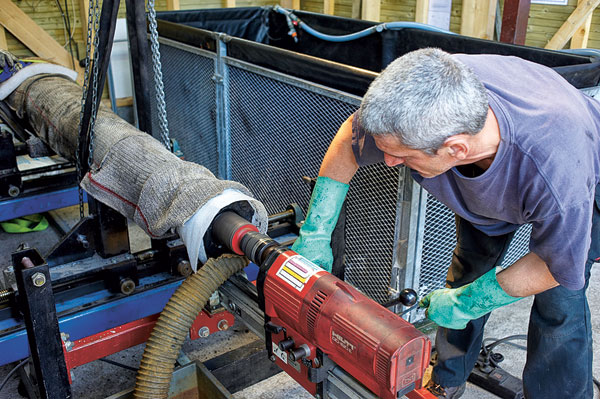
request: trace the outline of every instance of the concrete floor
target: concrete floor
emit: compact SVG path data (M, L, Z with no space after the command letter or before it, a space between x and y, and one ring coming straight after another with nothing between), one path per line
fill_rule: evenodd
M78 399L100 399L133 387L135 380L135 372L131 370L100 361L95 361L73 370L73 398ZM203 361L232 349L237 348L257 338L242 326L237 324L228 330L214 334L207 338L194 341L187 340L182 349L190 359ZM498 338L518 334L526 334L529 310L533 298L528 298L497 310L493 313L488 323L485 336L491 338ZM303 399L312 397L283 372L269 379L234 394L235 399L265 399L286 398ZM0 232L0 247L3 253L8 254L22 242L27 242L30 246L39 248L43 254L52 247L60 235L58 231L50 228L47 232L30 233L23 235L10 235ZM592 315L592 322L594 334L594 341L598 343L600 336L600 316L597 310L600 305L600 267L596 267L592 274L588 296ZM497 348L506 358L502 366L513 375L520 376L525 362L525 352L507 345L502 345ZM143 351L143 344L107 357L109 359L137 369ZM17 391L18 381L13 376L0 393L0 399L16 399L23 398ZM495 396L468 383L464 399L495 399ZM0 379L1 381L16 364L11 364L0 367ZM595 358L594 363L594 375L600 378L600 358ZM147 239L139 234L135 245L146 245ZM7 265L9 257L5 256L0 259L0 269Z

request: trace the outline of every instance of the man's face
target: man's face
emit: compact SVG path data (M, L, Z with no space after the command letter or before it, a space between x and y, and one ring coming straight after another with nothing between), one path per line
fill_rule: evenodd
M398 138L392 135L385 135L383 136L373 136L377 147L384 152L384 160L387 165L391 167L403 164L417 172L425 178L431 178L444 173L452 167L455 166L452 158L447 153L443 147L437 154L433 155L428 154L423 151L412 149L403 145Z

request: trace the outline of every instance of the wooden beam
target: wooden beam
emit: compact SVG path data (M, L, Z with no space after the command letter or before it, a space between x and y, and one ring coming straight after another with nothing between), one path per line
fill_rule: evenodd
M0 25L2 25L35 54L41 58L69 68L73 68L72 63L74 60L76 70L79 72L77 61L72 59L70 54L43 29L38 25L17 6L10 0L0 0L0 8L2 11L0 14Z
M0 25L0 49L7 50L8 50L8 46L4 27Z
M587 46L591 25L593 15L593 11L587 18L584 22L576 31L571 39L570 48L572 49L587 48ZM584 0L578 0L578 5L580 5Z
M528 22L530 10L530 0L505 0L504 5L504 9L502 17L500 40L500 42L524 45L525 43Z
M236 7L236 0L226 0L226 6L227 8L231 8Z
M334 8L335 0L324 0L323 5L323 13L329 15L334 15Z
M594 9L600 4L600 0L583 0L577 7L564 23L545 47L547 49L558 50L563 48L568 41L589 16L593 13Z
M417 0L416 2L415 15L415 22L427 24L428 22L429 0Z
M366 20L379 22L380 20L381 7L380 0L362 0L362 19Z
M300 0L280 0L280 5L284 8L292 9L296 10L300 9Z
M462 7L461 27L460 34L485 39L492 40L494 31L495 21L495 17L497 0L463 0Z
M172 10L180 10L180 1L178 0L167 0L167 10L171 11Z

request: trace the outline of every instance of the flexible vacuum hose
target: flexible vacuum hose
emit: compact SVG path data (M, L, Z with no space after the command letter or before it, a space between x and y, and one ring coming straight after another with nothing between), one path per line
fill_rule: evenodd
M186 279L173 295L162 312L147 342L136 379L134 398L147 398L152 399L167 398L175 362L191 325L213 293L231 276L245 267L248 262L246 258L232 255L224 255L216 259L209 259L199 271Z

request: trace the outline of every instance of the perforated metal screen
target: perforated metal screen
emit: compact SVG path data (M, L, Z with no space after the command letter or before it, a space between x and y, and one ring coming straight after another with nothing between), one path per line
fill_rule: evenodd
M456 234L454 213L428 193L427 200L423 246L419 282L419 296L425 295L434 290L445 286L447 269L452 259L452 253L456 244ZM528 252L529 238L531 231L531 225L525 225L518 229L512 240L501 266L506 268Z

